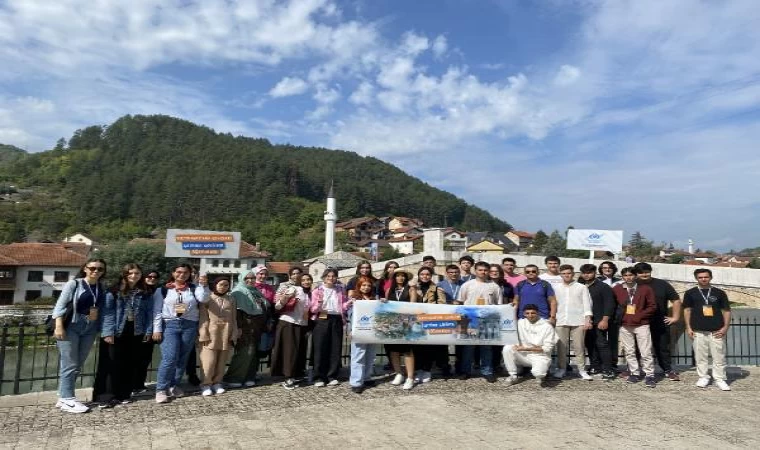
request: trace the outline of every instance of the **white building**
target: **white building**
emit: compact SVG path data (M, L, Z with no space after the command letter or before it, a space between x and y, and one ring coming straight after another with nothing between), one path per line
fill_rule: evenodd
M244 241L241 241L239 256L237 259L224 259L200 258L199 271L201 274L205 273L209 275L210 279L217 275L236 275L245 269L251 269L258 265L265 265L267 260L272 255L268 252L260 250L258 244L252 245Z
M0 245L0 304L22 303L42 297L52 297L57 298L66 282L74 278L82 265L86 262L91 246L77 243L14 243L7 245Z
M77 243L84 244L88 246L92 246L96 243L92 238L80 233L78 233L71 236L64 238L63 241L65 243Z

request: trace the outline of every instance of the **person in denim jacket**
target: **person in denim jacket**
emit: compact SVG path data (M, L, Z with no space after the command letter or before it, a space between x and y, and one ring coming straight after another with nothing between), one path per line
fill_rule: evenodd
M75 279L66 283L56 303L52 316L55 321L54 335L60 355L59 396L56 406L65 412L82 413L89 411L88 407L75 398L75 384L102 323L102 309L105 304L106 289L100 280L106 275L106 262L101 259L90 259L81 268ZM71 307L70 324L66 317L68 308Z
M109 407L117 403L126 404L130 402L133 387L142 384L140 366L140 351L144 341L151 338L153 327L153 298L142 277L142 269L138 264L130 263L123 267L118 281L114 284L106 295L98 363L92 398L98 401L100 407Z

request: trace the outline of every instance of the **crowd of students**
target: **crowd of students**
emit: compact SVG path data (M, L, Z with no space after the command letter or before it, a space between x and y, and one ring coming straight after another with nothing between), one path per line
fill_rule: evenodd
M725 375L725 338L730 322L730 306L725 292L711 285L712 272L702 267L694 272L698 285L686 292L682 301L669 282L651 277L652 267L644 262L622 269L619 279L614 262L581 265L577 279L575 269L553 256L545 258L546 270L542 275L536 265L527 265L522 274L515 273L516 260L506 257L499 266L465 256L445 267L445 275L436 274L436 259L427 255L415 276L390 260L378 278L373 276L371 262L364 261L357 265L356 275L344 285L338 279L338 271L328 267L318 284L298 267L289 270L289 279L275 287L267 283L268 271L264 265L241 271L236 281L222 275L210 281L187 264L177 264L163 283L157 271L144 272L138 264L125 264L116 283L108 287L102 281L108 265L101 259L90 259L62 291L52 314L60 356L59 409L80 414L91 407L75 399L74 385L97 335L101 338L93 395L94 403L101 408L130 403L136 395L146 391L146 379L156 343L161 346L154 400L163 404L184 394L179 385L185 373L195 379L196 357L202 368L201 393L204 397L225 393L225 389L255 386L260 355L271 352L271 376L282 377L284 389L294 389L307 383L307 359L313 360L312 382L314 387L337 386L345 331L350 333L350 318L354 302L369 300L475 305L514 304L519 344L502 346L455 345L456 362L451 369L448 346L398 344L384 345L393 374L390 384L408 390L431 381L434 365L444 377L469 378L474 365L488 382L496 382L502 359L510 385L528 371L543 384L548 376L564 378L570 365L566 358L571 347L578 376L585 380L623 378L631 384L643 380L646 387L655 387L654 366L655 359L669 380L680 381L670 358L670 327L684 318L687 335L692 339L699 380L697 386L705 389L711 382L707 358L712 357L712 377L720 390L730 390ZM350 388L358 394L376 383L372 378L378 345L351 343ZM627 370L617 373L619 344L625 356ZM555 370L549 375L554 351L557 356Z

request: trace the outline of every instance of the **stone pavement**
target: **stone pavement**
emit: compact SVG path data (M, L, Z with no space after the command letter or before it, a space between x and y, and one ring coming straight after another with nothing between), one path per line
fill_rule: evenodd
M478 378L467 380L436 380L407 392L385 383L360 395L352 394L346 382L335 388L304 387L288 392L277 384L232 391L215 397L187 396L166 405L157 405L149 398L121 407L78 415L62 413L52 407L54 400L42 395L24 405L24 400L0 396L0 449L84 449L93 448L140 449L347 448L609 448L632 447L661 448L759 448L760 368L746 367L731 370L733 392L722 392L713 387L703 391L693 386L697 376L693 370L684 373L682 382L661 381L654 390L640 384L628 385L621 380L584 382L578 378L553 382L551 387L541 388L532 378L512 387L501 381L493 386Z

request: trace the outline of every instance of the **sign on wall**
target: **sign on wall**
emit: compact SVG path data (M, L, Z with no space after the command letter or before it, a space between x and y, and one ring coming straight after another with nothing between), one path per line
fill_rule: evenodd
M208 258L223 258L236 259L239 257L241 238L240 232L233 232L198 230L167 229L165 253L165 257Z
M623 234L623 230L595 230L569 229L567 236L567 249L586 250L592 250L609 251L614 253L618 253L622 252Z

